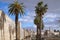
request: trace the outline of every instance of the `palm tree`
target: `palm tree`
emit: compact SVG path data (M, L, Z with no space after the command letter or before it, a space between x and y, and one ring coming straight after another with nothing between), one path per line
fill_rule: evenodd
M42 20L43 16L41 16L45 14L43 13L46 13L48 8L47 9L47 4L44 5L42 1L40 2L39 2L35 8L37 9L35 9L36 15L36 16L34 20L34 22L37 26L37 39L35 40L41 40L41 30L43 25L43 21Z
M16 32L16 40L21 40L17 38L17 27L18 19L19 13L21 17L24 13L23 9L23 5L19 4L19 2L17 1L13 2L15 3L10 4L8 8L10 9L8 10L10 14L15 15L15 20Z
M39 27L39 22L40 20L38 16L36 16L34 20L34 24L37 25L37 31L36 40L38 40L38 35L39 29L40 25Z
M41 23L40 17L38 17L36 16L34 20L34 24L37 25L37 33L36 37L37 39L35 40L41 40L41 39L40 36L41 38L41 33L40 29L43 29L44 27L44 25L42 21ZM40 24L42 23L42 25ZM40 25L41 25L41 26L40 27Z

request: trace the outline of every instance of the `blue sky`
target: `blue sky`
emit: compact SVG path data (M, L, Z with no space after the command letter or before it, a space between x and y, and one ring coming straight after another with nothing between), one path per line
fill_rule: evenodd
M59 29L60 25L60 0L41 0L46 4L47 2L48 6L48 10L47 13L43 16L44 18L43 19L45 27L44 29L48 29L50 27L52 29ZM25 13L27 14L23 15L25 16L19 17L19 21L21 21L22 27L25 28L36 28L36 24L35 26L33 22L35 14L35 13L34 9L35 11L35 7L39 1L42 1L40 0L17 0L21 3L24 3L25 9ZM0 9L4 11L5 13L6 14L11 18L14 20L14 16L9 16L8 13L8 5L14 1L15 0L0 0Z

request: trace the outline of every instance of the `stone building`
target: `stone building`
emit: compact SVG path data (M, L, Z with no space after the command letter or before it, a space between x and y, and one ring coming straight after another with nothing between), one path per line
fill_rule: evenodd
M16 38L16 33L15 26L15 22L10 18L1 10L0 11L0 40L15 40ZM21 24L22 23L18 22L17 32L17 36L18 40L31 40L32 34L33 32L32 31L27 29L23 29L21 26Z
M0 40L13 40L13 35L12 30L15 26L15 23L12 19L11 21L11 17L10 19L1 9L0 11Z
M26 29L22 29L24 30L23 32L23 34L24 32L23 37L24 35L23 40L33 40L35 37L35 32L32 30Z

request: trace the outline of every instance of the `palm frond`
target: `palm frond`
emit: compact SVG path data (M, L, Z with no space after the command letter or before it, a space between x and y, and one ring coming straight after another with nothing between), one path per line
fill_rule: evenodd
M34 20L34 24L38 25L36 24L40 23L41 27L42 30L44 27L43 20L41 23L42 18L42 14L43 15L47 12L48 6L47 4L44 5L42 1L40 2L39 2L35 8L37 9L35 9L36 15L36 16ZM42 26L41 24L42 22ZM41 18L41 19L40 20L40 18Z
M11 4L7 7L10 8L14 6L14 4Z
M15 1L12 5L11 3L8 8L9 8L9 13L12 14L16 15L17 12L19 14L22 15L24 14L22 5L17 2L19 1Z

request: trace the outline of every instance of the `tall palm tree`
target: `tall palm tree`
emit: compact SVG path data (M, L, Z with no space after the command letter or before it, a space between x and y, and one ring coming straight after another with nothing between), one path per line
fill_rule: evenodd
M41 40L41 29L43 28L41 28L43 25L43 21L42 20L43 16L41 16L45 14L43 13L46 13L48 8L47 9L47 4L44 5L42 1L40 2L39 2L35 8L37 9L35 9L36 15L34 22L37 26L37 39L35 40Z
M19 13L21 17L24 13L23 9L23 5L21 3L20 5L18 1L13 2L15 3L10 4L8 8L10 9L8 10L10 14L15 15L15 20L16 32L16 40L21 40L17 38L17 29L18 17Z
M37 16L36 16L34 20L34 24L37 25L37 31L36 40L38 40L38 34L39 24L39 20Z
M34 20L34 24L37 25L37 31L36 40L41 40L41 28L42 30L44 26L42 24L41 26L41 21L39 16L38 18L37 15ZM42 26L43 26L43 27L42 28Z

